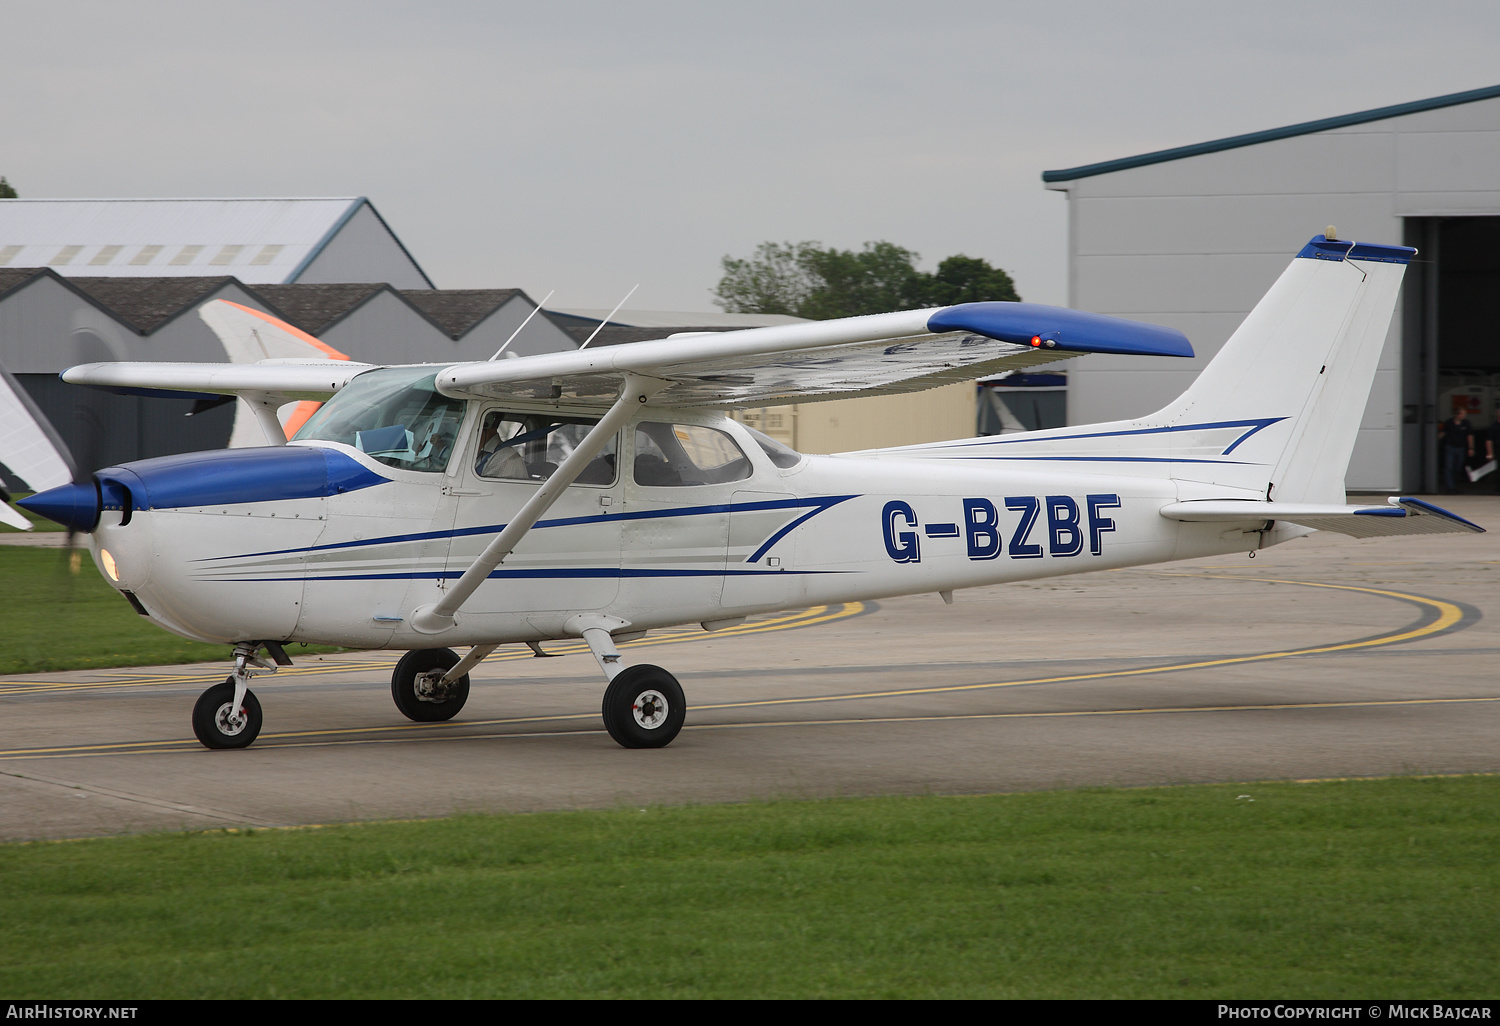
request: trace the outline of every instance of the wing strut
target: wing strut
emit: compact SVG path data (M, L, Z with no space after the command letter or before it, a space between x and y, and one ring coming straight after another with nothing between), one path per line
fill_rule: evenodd
M653 393L669 386L672 382L626 372L622 390L609 410L485 549L440 601L415 610L408 621L417 632L436 635L455 626L454 615L487 577L515 548L530 529L550 508L619 429Z

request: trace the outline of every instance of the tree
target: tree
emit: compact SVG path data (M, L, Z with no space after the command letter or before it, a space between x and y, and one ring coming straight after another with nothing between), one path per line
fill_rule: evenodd
M806 263L822 286L811 290L798 316L825 319L921 307L925 305L925 276L914 267L919 254L887 242L867 242L861 252L811 249Z
M19 198L17 193L4 176L0 176L0 199L10 199Z
M1020 300L1009 274L981 259L958 255L946 258L932 275L917 269L918 253L885 241L867 242L860 251L825 248L817 241L794 243L761 243L751 259L722 258L724 274L714 292L715 302L728 312L789 314L816 319L823 319L987 300Z
M736 259L726 255L722 260L724 274L715 291L716 303L728 312L746 312L795 315L807 301L810 294L822 284L809 265L818 244L809 241L796 244L764 242L757 247L754 257L749 260Z
M931 276L927 297L929 305L943 306L969 302L992 301L1021 301L1010 275L1002 269L993 267L981 258L972 258L961 254L946 258L940 263L936 272Z

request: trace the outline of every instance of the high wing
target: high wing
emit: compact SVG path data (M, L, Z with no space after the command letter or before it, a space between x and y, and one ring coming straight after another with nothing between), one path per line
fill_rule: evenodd
M188 392L207 399L222 395L262 395L271 399L324 401L340 390L351 378L374 365L358 363L309 334L268 314L225 300L213 300L198 309L199 316L217 335L231 363L189 363L147 362L87 364L71 368L62 375L65 381L123 394L149 395Z
M449 396L538 400L565 399L572 403L610 407L629 374L646 376L671 382L652 396L652 404L669 407L742 407L916 391L1091 353L1192 357L1189 341L1175 329L1038 304L995 302L668 338L587 350L441 367L437 388ZM70 369L62 376L68 382L120 390L169 390L221 394L263 393L283 399L326 399L369 365L312 361L242 364L91 364Z
M1318 530L1328 531L1358 538L1419 534L1454 533L1485 533L1483 528L1436 506L1415 498L1392 496L1384 506L1349 506L1234 500L1200 500L1174 503L1161 508L1161 515L1169 519L1187 522L1248 522L1283 521Z
M303 399L321 401L330 398L359 373L371 369L373 365L349 362L319 361L294 362L279 361L275 363L245 364L146 362L84 364L71 368L61 375L64 381L128 395L188 394L207 399L222 395L263 394L276 397L283 403Z
M559 398L604 404L617 394L627 372L672 382L651 397L657 406L738 408L918 391L1009 370L1050 363L1091 352L1167 356L1193 356L1188 339L1175 329L1038 304L993 302L716 333L697 333L599 349L450 367L437 375L438 390L453 396L538 399Z

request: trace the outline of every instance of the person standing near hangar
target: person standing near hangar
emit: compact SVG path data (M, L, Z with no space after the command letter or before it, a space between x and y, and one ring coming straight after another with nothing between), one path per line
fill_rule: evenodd
M1440 424L1438 430L1444 493L1455 494L1459 492L1459 475L1463 472L1466 461L1472 458L1474 453L1474 440L1472 427L1462 407L1456 407L1452 417Z

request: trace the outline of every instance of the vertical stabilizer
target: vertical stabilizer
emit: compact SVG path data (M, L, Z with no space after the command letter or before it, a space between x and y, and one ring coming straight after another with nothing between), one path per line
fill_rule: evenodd
M1157 413L1137 419L882 450L891 456L998 461L1076 471L1086 464L1095 472L1174 479L1192 486L1181 491L1196 498L1227 497L1309 503L1344 503L1344 478L1387 333L1405 268L1417 251L1406 247L1346 242L1318 235L1306 245L1184 394Z
M1191 425L1233 422L1257 427L1211 462L1177 465L1172 476L1179 479L1252 488L1277 501L1343 503L1344 478L1388 330L1405 267L1416 251L1403 247L1331 241L1319 235L1305 247L1187 391L1177 401L1147 420L1177 427L1182 444L1192 443Z

